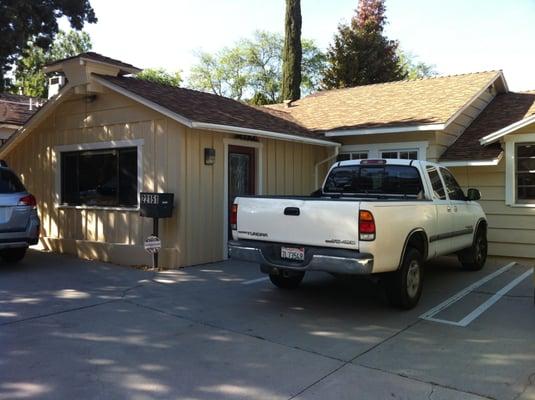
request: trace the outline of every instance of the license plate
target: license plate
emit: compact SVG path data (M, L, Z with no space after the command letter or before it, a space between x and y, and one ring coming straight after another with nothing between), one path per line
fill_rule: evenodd
M303 261L305 257L305 252L304 248L282 247L281 248L281 258L296 261Z

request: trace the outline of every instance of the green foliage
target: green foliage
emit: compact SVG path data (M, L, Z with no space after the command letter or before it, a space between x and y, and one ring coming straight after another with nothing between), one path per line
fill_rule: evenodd
M434 65L430 65L418 60L416 56L408 52L405 52L400 49L398 53L399 62L404 73L409 80L413 80L418 79L435 76L437 75Z
M347 87L400 80L406 78L406 73L401 66L397 52L398 42L391 40L384 36L383 32L386 22L384 0L360 0L357 13L352 19L349 25L343 24L339 25L337 33L327 52L328 65L323 81L323 85L326 89Z
M45 50L49 48L59 30L57 20L64 16L69 20L71 27L77 30L81 30L86 22L91 23L98 22L89 0L2 0L0 6L0 92L5 89L5 75L23 54L30 44Z
M172 72L167 71L162 68L152 69L154 68L144 69L144 70L136 75L137 78L168 86L180 87L182 80L181 76L180 71Z
M23 52L22 57L18 60L15 74L14 91L17 93L21 91L24 95L35 97L46 97L47 93L47 80L43 70L45 64L76 55L80 53L89 51L92 46L90 36L85 32L70 31L68 32L59 31L53 43L46 51L39 47L34 42L30 42L28 46Z
M233 47L225 48L214 54L204 52L198 54L198 63L191 69L188 86L197 90L205 91L239 100L245 100L254 104L270 104L282 101L281 91L282 79L282 57L284 42L282 35L261 31L257 31L251 39L243 39L237 42ZM301 89L305 94L318 90L325 62L325 56L311 40L302 40L302 76Z
M301 15L300 0L286 0L285 35L283 54L282 92L281 97L285 100L296 100L300 98L300 87L302 78L301 73L302 53L301 34L302 19Z

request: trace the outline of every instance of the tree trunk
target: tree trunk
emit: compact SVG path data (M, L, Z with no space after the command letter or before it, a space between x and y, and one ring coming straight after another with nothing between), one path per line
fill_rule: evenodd
M302 21L300 4L300 0L286 0L285 33L285 39L283 51L283 59L282 94L282 100L296 100L300 98L301 70L302 53L301 40L301 31Z

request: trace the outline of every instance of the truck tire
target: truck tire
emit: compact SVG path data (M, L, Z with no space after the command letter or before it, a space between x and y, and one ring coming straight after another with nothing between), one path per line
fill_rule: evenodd
M389 302L395 307L408 310L414 308L420 299L423 287L423 258L420 252L416 249L408 247L406 250L401 266L397 271L390 273L386 280L386 291Z
M276 274L270 273L269 275L271 282L276 286L281 289L294 289L298 287L302 281L304 277L305 273L303 272L295 272L293 271L289 272L283 270Z
M0 252L0 256L5 262L10 263L14 263L18 262L23 259L26 253L27 248L23 247L19 248L5 249Z
M479 227L474 238L473 245L469 248L462 251L458 253L458 258L464 269L469 270L475 271L480 270L484 267L486 261L488 249L488 245L486 231L485 227Z

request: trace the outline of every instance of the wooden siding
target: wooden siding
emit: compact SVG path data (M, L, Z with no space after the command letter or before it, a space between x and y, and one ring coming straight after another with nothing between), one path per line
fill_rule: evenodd
M186 129L186 133L180 137L182 151L180 159L180 184L179 207L186 212L181 212L179 250L184 266L222 260L224 248L225 190L224 185L225 169L225 141L236 141L234 135L203 131L194 129ZM277 195L306 195L314 190L314 167L317 162L326 157L327 150L322 147L293 142L259 138L257 142L243 141L242 145L254 143L260 144L257 154L257 163L260 151L261 166L257 166L262 172L262 194ZM204 148L214 148L216 153L215 165L204 165Z
M478 188L483 196L480 202L488 218L489 226L488 236L489 242L489 254L497 256L531 258L535 258L535 208L508 207L505 203L505 161L502 160L498 166L492 167L462 167L450 168L465 191L470 187Z
M162 266L175 267L221 260L223 255L224 191L224 140L232 135L190 129L116 93L105 91L91 103L80 97L66 101L8 155L7 162L21 177L28 190L36 195L42 223L42 244L55 251L72 253L81 257L128 264L150 264L150 258L143 249L143 239L152 232L152 220L138 216L138 211L64 208L57 206L56 179L59 154L55 150L56 146L73 144L143 139L142 156L143 180L142 191L174 191L176 199L174 217L160 221L160 234L164 248L161 256ZM259 139L262 146L263 191L267 194L308 194L314 189L314 164L327 156L327 151L321 147L277 140ZM205 166L203 158L206 147L216 148L216 166Z

